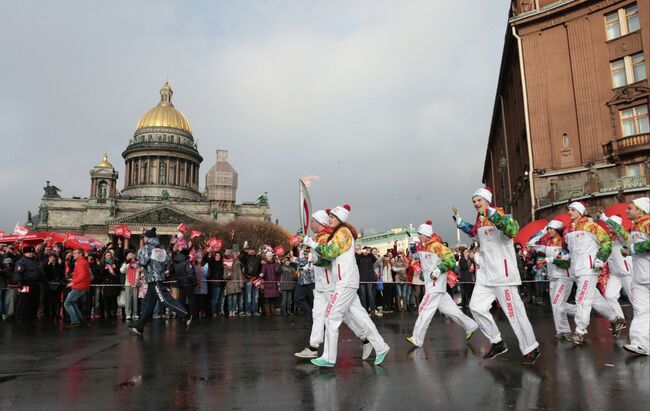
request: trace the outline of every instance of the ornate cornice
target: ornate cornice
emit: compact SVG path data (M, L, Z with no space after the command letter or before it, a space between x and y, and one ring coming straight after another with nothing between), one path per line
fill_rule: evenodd
M177 224L184 223L209 222L208 220L187 210L168 203L163 203L136 212L128 215L106 221L108 225L123 224L123 223L144 224Z
M188 154L195 158L200 164L203 159L198 150L193 147L188 146L175 143L157 142L149 142L135 143L128 146L122 153L122 157L126 159L129 155L137 152L150 150L161 151L174 152Z

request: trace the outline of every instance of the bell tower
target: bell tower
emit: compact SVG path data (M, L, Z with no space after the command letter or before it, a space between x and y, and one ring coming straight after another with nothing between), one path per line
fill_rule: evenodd
M107 154L104 154L103 159L90 171L91 181L90 198L96 199L100 201L104 201L109 198L116 198L116 192L118 173L113 167L113 166L108 160Z

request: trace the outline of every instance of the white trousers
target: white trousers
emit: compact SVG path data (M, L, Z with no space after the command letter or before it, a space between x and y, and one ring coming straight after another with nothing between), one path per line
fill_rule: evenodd
M632 292L633 310L634 314L629 330L630 344L642 347L646 352L650 352L650 284L640 284L632 281Z
M317 347L324 341L325 329L325 312L330 300L333 291L322 291L314 290L313 294L314 296L312 312L313 320L309 343L313 347ZM362 327L351 317L349 312L344 316L343 321L357 337L364 341L365 338L365 333Z
M575 316L576 310L576 305L567 303L568 298L570 295L574 282L571 278L555 278L550 281L550 293L551 305L556 331L557 334L564 333L570 333L571 331L570 325L568 320L568 316Z
M576 309L575 320L576 332L583 335L587 333L587 329L590 322L590 316L592 307L598 312L610 321L615 321L617 316L613 309L609 306L600 292L597 288L598 276L578 276L576 279L577 284L576 295Z
M422 346L427 330L434 315L437 310L449 317L463 328L467 332L474 331L478 328L478 324L472 319L463 313L458 307L447 292L427 292L424 296L418 310L419 315L416 321L412 335L417 346Z
M619 318L624 318L624 314L619 302L621 288L623 288L631 302L631 276L624 276L610 275L607 284L604 298L608 304Z
M377 354L381 354L390 349L383 339L366 311L361 304L357 292L357 288L343 287L337 287L331 295L329 303L325 311L325 334L324 349L321 359L331 363L335 363L337 358L339 328L344 318L347 314L357 322L366 333L366 337L372 345Z
M525 355L537 348L539 344L536 340L532 326L527 316L523 302L519 295L517 286L486 286L480 283L476 283L470 302L470 309L483 334L494 344L502 341L501 335L490 311L493 302L496 299L506 315L515 334L518 339L521 352Z

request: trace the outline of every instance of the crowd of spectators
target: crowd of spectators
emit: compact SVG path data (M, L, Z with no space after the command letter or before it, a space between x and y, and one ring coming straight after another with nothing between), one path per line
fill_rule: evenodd
M21 251L14 245L0 245L0 312L3 320L25 323L38 319L57 321L65 319L79 322L100 319L131 321L138 319L147 286L137 262L137 250L129 249L121 240L102 249L84 250L66 249L61 243L51 244L45 242L35 248L25 246ZM274 249L267 246L253 247L244 242L242 253L236 249L215 250L204 244L193 245L180 238L173 238L168 248L173 263L166 275L173 296L186 306L195 318L271 316L276 315L288 316L299 314L311 319L314 281L310 251L296 247L284 255L276 255ZM383 255L375 248L356 246L355 250L360 276L359 296L362 304L371 315L378 316L393 312L416 311L424 292L423 281L414 272L409 251L398 251L396 246ZM537 304L548 304L548 286L546 274L543 256L515 244L522 279L536 282L525 282L520 290L525 302ZM455 249L457 262L456 277L458 283L447 290L460 306L467 307L471 297L476 270L474 255L477 250L473 247ZM74 275L80 256L89 267L89 286L74 284ZM158 304L154 311L154 318L174 317Z

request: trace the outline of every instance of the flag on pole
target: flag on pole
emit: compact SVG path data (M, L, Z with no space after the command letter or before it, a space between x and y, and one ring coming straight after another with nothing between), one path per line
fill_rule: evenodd
M300 219L301 229L303 234L307 234L309 229L310 223L311 213L311 202L308 190L306 184L301 178L299 181L299 191L300 213Z
M17 223L14 229L13 233L20 236L24 236L28 234L29 232L29 231L26 227L22 226L21 226Z
M191 235L190 239L193 239L202 235L203 234L199 231L195 230L191 230Z

